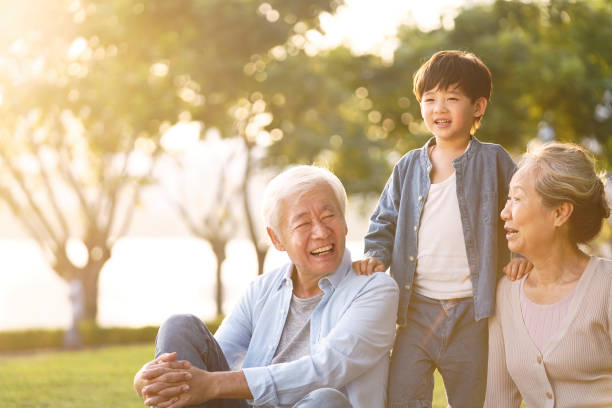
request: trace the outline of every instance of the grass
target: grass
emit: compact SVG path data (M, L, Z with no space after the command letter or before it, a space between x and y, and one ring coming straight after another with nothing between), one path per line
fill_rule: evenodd
M153 345L130 345L71 352L44 352L28 355L0 356L0 406L4 408L106 408L110 407L143 408L142 402L133 390L132 383L133 376L143 363L151 359L154 351Z
M132 388L133 375L145 362L151 360L154 350L153 345L130 345L107 347L83 351L65 352L41 352L30 354L0 355L0 408L106 408L110 407L131 408L142 408L143 404ZM434 408L443 408L447 406L441 378L436 372L436 386L434 390Z

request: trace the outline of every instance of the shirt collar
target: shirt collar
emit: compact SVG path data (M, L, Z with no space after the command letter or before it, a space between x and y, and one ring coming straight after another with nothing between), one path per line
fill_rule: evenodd
M436 144L435 137L431 137L425 144L421 149L421 162L423 166L429 171L431 168L431 163L429 157L428 150L432 145ZM457 162L462 161L466 159L475 152L478 147L481 143L475 136L471 135L470 140L466 149L464 153L452 162Z
M319 287L325 291L326 286L330 285L335 289L346 275L352 268L352 258L349 250L345 246L343 257L341 262L337 269L332 273L323 277L319 281ZM293 288L293 283L291 278L294 268L294 263L290 263L284 267L283 278L280 284Z

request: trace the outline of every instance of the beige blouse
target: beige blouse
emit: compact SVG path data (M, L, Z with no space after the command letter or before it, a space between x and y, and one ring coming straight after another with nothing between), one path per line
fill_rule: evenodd
M612 261L592 257L574 291L567 315L544 349L540 352L531 339L522 317L519 296L520 281L511 282L505 277L498 283L495 314L489 321L489 354L487 388L485 407L496 408L519 407L522 399L528 408L612 407Z

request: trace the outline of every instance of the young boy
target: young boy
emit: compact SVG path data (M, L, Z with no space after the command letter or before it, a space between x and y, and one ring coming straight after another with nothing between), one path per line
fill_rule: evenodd
M388 266L401 291L398 313L398 326L389 375L389 407L432 407L433 373L436 367L443 377L449 403L454 408L473 408L483 406L486 383L488 339L487 318L494 313L497 272L504 270L511 278L523 275L528 268L527 262L519 258L504 267L510 258L505 239L505 232L499 214L506 200L509 182L516 167L507 152L499 145L480 142L473 136L485 112L491 92L491 78L489 70L474 54L458 51L442 51L433 55L414 75L414 93L421 106L421 113L427 128L435 135L421 148L408 152L396 165L382 193L365 238L365 259L354 263L354 269L359 273L383 272Z

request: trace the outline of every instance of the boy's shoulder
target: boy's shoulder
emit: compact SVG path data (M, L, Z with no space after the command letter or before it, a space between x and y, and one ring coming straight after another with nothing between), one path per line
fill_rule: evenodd
M508 152L504 148L504 147L498 144L489 142L483 142L475 138L474 138L473 142L477 144L478 149L481 154L490 155L494 155L500 157L504 157L511 158Z
M422 146L411 150L407 152L397 161L396 166L396 167L400 167L405 166L412 162L414 162L420 160L423 154L425 148L426 147Z

